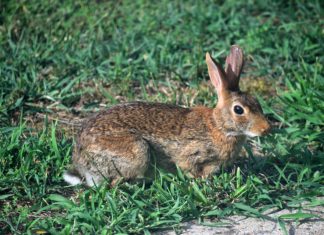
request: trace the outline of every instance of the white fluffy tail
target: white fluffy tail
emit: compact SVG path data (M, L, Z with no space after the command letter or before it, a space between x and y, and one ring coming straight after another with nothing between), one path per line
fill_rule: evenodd
M77 185L82 184L82 179L77 175L67 171L63 173L63 179L69 184L73 186Z

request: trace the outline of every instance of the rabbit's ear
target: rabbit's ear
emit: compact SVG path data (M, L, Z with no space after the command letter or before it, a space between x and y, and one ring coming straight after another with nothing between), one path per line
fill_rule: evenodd
M234 46L231 46L230 54L227 56L226 60L226 64L225 68L226 72L226 76L228 80L229 84L229 88L230 90L235 91L239 90L239 80L243 65L243 53L242 49L238 46L236 45L232 45Z
M208 71L210 79L217 92L218 98L218 102L221 103L224 99L227 93L228 87L228 82L225 76L225 72L221 66L216 62L213 59L207 51L206 56L206 62L208 67Z

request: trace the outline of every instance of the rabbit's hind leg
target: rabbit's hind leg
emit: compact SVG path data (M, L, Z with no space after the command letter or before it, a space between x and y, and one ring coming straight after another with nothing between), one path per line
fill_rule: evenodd
M81 157L74 157L75 165L83 165L82 173L80 172L86 180L86 184L91 187L95 184L98 184L105 179L111 180L112 184L120 179L131 180L139 178L143 178L149 163L149 148L148 144L145 140L138 136L127 134L128 135L101 136L96 140L89 143L84 147L80 153Z

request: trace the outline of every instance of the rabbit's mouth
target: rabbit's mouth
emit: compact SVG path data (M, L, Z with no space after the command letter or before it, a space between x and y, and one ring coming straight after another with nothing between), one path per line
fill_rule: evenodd
M226 133L226 137L239 136L245 136L246 134L244 132L230 131Z
M258 137L266 135L268 132L269 134L270 128L271 127L267 127L267 128L260 129L258 132L246 131L244 131L244 134L249 137Z
M245 131L244 134L245 135L249 137L255 137L260 136L263 134L257 133L256 133L249 131Z
M227 132L226 135L227 137L240 136L255 137L259 137L263 135L262 133L257 133L249 131L238 132L232 131L231 132Z

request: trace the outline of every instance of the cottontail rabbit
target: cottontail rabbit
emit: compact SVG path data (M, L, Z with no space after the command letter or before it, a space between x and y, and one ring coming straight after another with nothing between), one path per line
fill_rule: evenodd
M152 162L158 166L167 170L175 169L175 164L184 171L195 177L206 177L216 172L221 166L230 164L239 152L247 136L261 136L269 131L270 125L264 116L260 105L255 98L239 90L239 79L243 64L243 52L238 46L233 45L226 59L226 71L207 53L206 60L211 81L216 90L218 97L218 102L214 109L203 107L185 108L168 104L136 102L117 105L105 111L100 112L85 122L77 140L73 156L73 169L64 174L64 180L73 185L81 183L84 178L87 185L92 186L106 179L112 180L112 185L121 178L129 180L145 177L152 167ZM155 159L153 162L152 153L154 153Z

